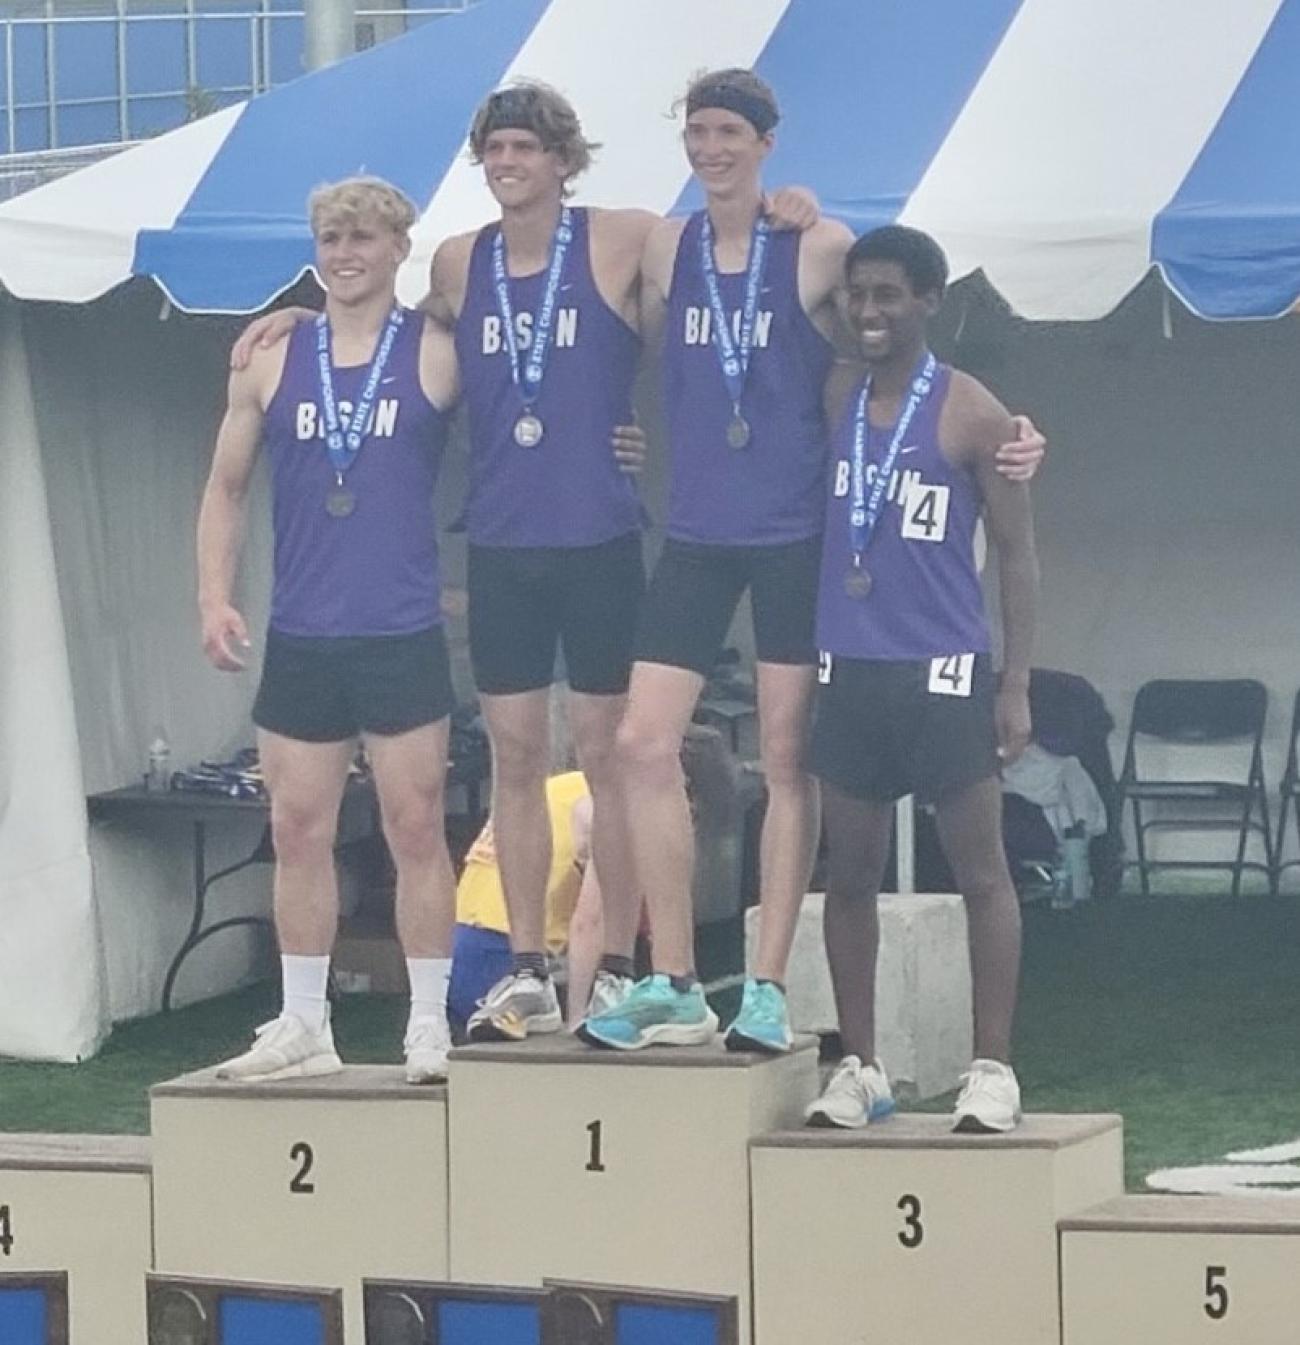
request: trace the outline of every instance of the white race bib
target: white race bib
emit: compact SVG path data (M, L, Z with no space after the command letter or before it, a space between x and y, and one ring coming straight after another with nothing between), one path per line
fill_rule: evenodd
M961 654L937 657L931 660L928 685L928 690L931 694L964 697L969 697L972 692L973 673L975 654Z

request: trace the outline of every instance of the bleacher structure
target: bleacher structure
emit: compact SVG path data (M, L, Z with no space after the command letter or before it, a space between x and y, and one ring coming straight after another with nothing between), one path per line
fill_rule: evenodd
M858 1132L801 1129L800 1114L818 1086L815 1038L781 1058L727 1053L718 1047L604 1054L562 1036L454 1051L447 1086L410 1088L398 1066L358 1066L328 1078L230 1085L201 1070L152 1089L152 1137L0 1136L0 1341L7 1345L812 1345L905 1339L913 1345L1294 1345L1300 1313L1300 1200L1124 1196L1122 1118L1109 1115L1031 1115L1010 1135L953 1134L944 1115L902 1114Z

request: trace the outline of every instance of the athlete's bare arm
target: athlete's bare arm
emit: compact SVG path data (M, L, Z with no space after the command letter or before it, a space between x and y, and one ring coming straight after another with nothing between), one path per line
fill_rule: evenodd
M661 222L659 216L642 209L606 209L588 208L592 269L597 288L605 302L635 330L639 331L640 266L648 235Z
M845 258L854 240L849 229L837 221L823 218L802 234L799 253L798 282L801 305L825 338L833 343L839 353L856 353L856 344L841 318L840 296L845 282Z
M204 652L215 667L227 671L243 670L250 642L246 623L232 602L234 581L243 535L247 491L259 449L265 411L283 368L286 346L273 350L253 349L247 367L232 371L229 379L227 408L219 429L211 467L200 510L197 535L198 593Z
M431 261L429 291L418 306L439 325L450 332L463 308L468 282L471 257L477 230L449 237L438 246Z
M987 389L968 375L955 371L950 392L941 417L940 440L947 455L974 468L983 495L986 525L998 557L1003 640L1002 672L997 700L999 751L1003 761L1012 761L1028 746L1031 730L1028 692L1036 616L1038 568L1028 484L1010 480L998 469L997 456L1000 446L1010 441L1013 430L1011 415Z
M646 237L640 268L640 311L642 336L647 349L657 348L662 338L667 312L668 297L679 243L687 222L683 217L659 219Z
M421 387L428 399L441 410L448 411L455 405L459 397L459 374L454 342L450 333L426 314L421 339L419 365Z

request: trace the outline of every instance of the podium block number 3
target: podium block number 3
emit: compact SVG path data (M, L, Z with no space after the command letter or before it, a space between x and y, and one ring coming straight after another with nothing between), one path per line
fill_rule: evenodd
M898 1200L896 1208L903 1214L903 1226L897 1235L899 1243L905 1248L911 1250L920 1247L924 1239L924 1227L922 1223L922 1205L919 1197L913 1194L905 1194Z

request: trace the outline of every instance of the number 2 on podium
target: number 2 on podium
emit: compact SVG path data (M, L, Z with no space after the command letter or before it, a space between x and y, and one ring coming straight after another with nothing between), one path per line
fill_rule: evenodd
M589 1137L589 1156L584 1170L590 1172L602 1172L606 1170L602 1158L602 1123L599 1119L589 1123L586 1127Z

